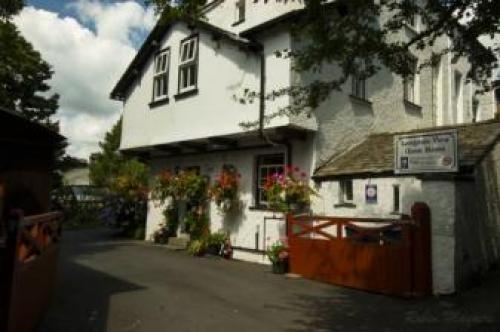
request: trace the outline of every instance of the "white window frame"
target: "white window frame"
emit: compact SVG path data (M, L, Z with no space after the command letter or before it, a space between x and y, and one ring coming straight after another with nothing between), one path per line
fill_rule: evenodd
M339 202L342 203L353 203L354 199L354 184L352 179L345 179L339 181ZM349 191L348 187L350 186L350 198L349 195Z
M268 176L272 175L276 173L283 174L285 170L285 153L277 153L275 154L261 155L257 156L256 163L256 197L255 202L257 206L268 206L268 202L264 196L264 187ZM265 163L261 161L265 158L282 158L282 163Z
M366 66L364 61L362 61L358 63L360 70L355 69L355 71L351 76L351 95L357 98L361 99L366 100L366 79L359 76L359 71L364 71Z
M179 56L179 72L178 89L179 93L182 93L197 89L198 77L198 35L195 36L189 37L181 41L180 45Z
M164 100L168 98L169 78L170 56L170 48L167 48L160 51L155 55L154 64L153 87L153 102L158 101Z
M410 74L403 78L404 100L416 105L420 104L419 103L418 93L419 93L418 89L418 85L419 79L417 71L418 71L418 60L414 57L413 64L413 69L412 67L413 74Z

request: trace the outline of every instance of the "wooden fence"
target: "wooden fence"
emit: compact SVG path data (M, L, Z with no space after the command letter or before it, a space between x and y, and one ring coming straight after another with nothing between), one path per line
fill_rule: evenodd
M357 218L314 216L288 216L287 224L290 253L289 263L291 272L309 278L344 286L393 295L410 296L423 296L432 293L430 243L430 212L425 204L416 203L412 208L412 216L402 218L398 220L390 219Z
M14 218L9 222L5 257L7 274L6 281L5 295L2 305L4 309L0 331L15 332L33 332L41 320L45 311L48 307L55 282L57 261L61 231L62 214L57 212L25 217L20 212L16 212Z

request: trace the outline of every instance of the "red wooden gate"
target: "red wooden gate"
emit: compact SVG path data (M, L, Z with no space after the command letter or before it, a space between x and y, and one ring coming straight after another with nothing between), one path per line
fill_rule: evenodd
M48 305L54 285L61 230L62 213L57 212L25 217L19 214L18 219L11 223L7 244L8 276L7 284L6 299L1 299L5 307L3 320L0 324L0 330L5 330L9 332L25 332L34 331Z
M393 295L412 296L420 296L432 294L430 246L430 215L428 207L422 203L416 203L412 208L412 216L402 218L398 220L390 219L356 218L313 216L288 216L287 221L291 271L304 277L344 286Z

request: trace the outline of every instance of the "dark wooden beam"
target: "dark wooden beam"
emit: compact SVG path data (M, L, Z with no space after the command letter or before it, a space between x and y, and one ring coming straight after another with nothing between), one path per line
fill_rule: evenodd
M154 148L159 151L164 152L166 152L172 154L181 154L182 152L182 148L176 145L169 144L166 144L162 145L156 145Z
M299 140L304 141L307 139L307 132L304 130L295 129L293 128L284 127L282 128L278 128L276 129L276 133L279 137L280 138L286 140L295 139Z
M206 143L194 142L179 142L181 143L177 143L180 147L195 150L201 152L207 151L208 147L208 144Z
M221 137L213 137L208 139L209 141L210 142L216 145L218 145L233 148L238 146L238 141L234 139L227 138Z

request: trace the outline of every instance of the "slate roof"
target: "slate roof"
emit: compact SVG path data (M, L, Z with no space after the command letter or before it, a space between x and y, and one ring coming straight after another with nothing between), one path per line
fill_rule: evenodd
M372 134L359 144L333 156L315 171L313 178L318 179L334 177L339 177L351 175L373 175L385 173L393 173L394 155L394 136L398 134L404 134L427 133L451 129L456 129L458 133L458 144L459 164L461 168L475 166L490 150L500 138L500 120L492 120L473 124L435 127L431 128L414 130L406 132Z

